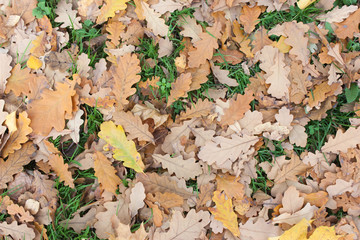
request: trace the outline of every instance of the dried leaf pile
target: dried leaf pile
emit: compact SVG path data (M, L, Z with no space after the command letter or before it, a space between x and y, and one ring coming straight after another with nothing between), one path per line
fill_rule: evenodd
M310 23L291 21L283 22L268 29L261 24L261 15L274 11L289 11L299 7L304 10L315 1L277 0L133 0L99 0L59 1L55 10L57 27L53 26L48 17L35 18L33 12L39 2L35 0L0 1L1 16L0 21L0 137L0 161L1 213L0 234L15 239L48 239L47 231L54 226L60 200L58 184L72 189L75 195L81 193L81 206L69 219L63 218L61 225L78 233L89 227L101 239L152 239L156 240L227 239L257 240L276 239L360 239L360 149L359 104L358 100L345 106L345 111L356 111L347 129L339 128L335 136L323 136L325 144L318 149L298 152L308 145L307 123L326 118L328 110L335 107L339 95L354 88L360 78L360 52L346 49L348 42L359 42L360 8L356 5L334 7L334 0L318 0L314 6L324 12ZM142 38L152 39L158 45L157 58L173 55L172 30L167 22L170 14L193 7L193 15L180 16L177 23L183 49L175 55L176 79L168 85L170 92L166 98L160 94L161 80L157 77L146 78L142 72L144 68L153 68L158 62L137 51ZM85 43L92 49L105 42L104 52L108 55L91 67L92 59L76 45L72 44L68 31L83 29L83 23L90 20L102 31L101 37ZM241 65L244 73L251 78L243 93L229 94L228 89L243 84L220 65ZM81 134L88 131L89 105L101 112L104 122L81 144ZM203 99L189 99L188 93L197 90L210 79L226 88L210 89ZM259 151L265 148L274 149L281 146L283 155L269 157L268 161L259 161ZM266 190L251 187L261 170L267 178ZM179 114L174 114L174 104L180 100L187 108ZM78 177L81 171L93 171L95 178ZM78 144L84 146L73 161L69 160ZM77 187L85 182L90 186L84 188ZM340 210L344 217L335 217ZM54 145L55 138L61 142Z

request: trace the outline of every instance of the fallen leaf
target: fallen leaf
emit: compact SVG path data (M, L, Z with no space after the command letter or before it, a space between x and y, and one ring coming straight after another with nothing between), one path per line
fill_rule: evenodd
M68 169L68 164L66 163L65 165L64 160L60 155L56 154L51 154L49 157L49 163L51 167L55 172L57 176L59 176L60 181L64 181L66 186L68 186L72 188L75 188L74 181L72 177L71 173Z

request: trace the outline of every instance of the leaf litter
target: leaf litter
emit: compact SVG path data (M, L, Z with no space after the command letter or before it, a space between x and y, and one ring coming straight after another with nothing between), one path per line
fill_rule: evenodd
M0 164L1 212L0 235L13 239L59 239L53 229L58 224L79 234L88 229L101 239L242 239L246 240L305 239L360 239L360 192L359 183L360 142L358 82L360 78L359 5L341 4L337 1L283 0L208 1L182 0L104 0L56 1L52 13L45 1L27 0L20 2L1 2L0 65ZM341 107L341 111L350 113L347 125L335 125L335 134L325 134L315 150L310 142L314 129L308 124L328 118L328 110L334 109L345 95L347 100ZM81 196L80 204L70 217L58 216L62 199L60 187ZM285 15L298 11L296 17L270 22L266 18L280 12ZM88 32L99 34L85 43L77 37ZM100 45L104 47L103 55L94 57L89 52ZM309 9L316 13L311 20L297 18ZM264 175L266 180L262 187L253 187ZM266 160L260 160L264 151L271 153ZM94 177L84 177L83 172L91 170Z

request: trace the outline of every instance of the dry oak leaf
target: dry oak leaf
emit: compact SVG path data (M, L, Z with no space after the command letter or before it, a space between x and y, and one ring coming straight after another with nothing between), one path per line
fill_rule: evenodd
M184 219L183 215L181 211L174 211L171 217L170 222L170 226L169 231L165 233L155 234L153 239L166 240L172 239L174 240L195 239L199 238L204 227L209 224L210 220L210 213L203 211L196 212L193 208L187 214Z
M311 86L313 84L309 80L308 78L309 74L305 72L303 74L303 69L302 65L295 61L292 61L290 69L289 78L291 82L290 89L290 101L296 104L300 104L305 98L306 93L307 95L307 88Z
M11 9L10 7L5 10L7 16L12 16L16 15L21 17L24 21L25 25L26 25L34 20L35 18L32 12L35 7L36 9L37 1L33 0L25 0L23 1L11 1ZM9 3L5 3L5 7L8 4L10 4L10 1Z
M302 126L298 124L293 126L292 125L292 129L290 132L289 136L289 140L291 144L295 144L296 146L305 147L307 143L307 140L308 136L305 131L306 131L305 127Z
M142 240L146 239L147 233L145 230L143 222L142 224L141 224L139 229L134 232L131 231L130 226L122 223L118 220L117 220L116 224L119 224L114 228L115 230L115 237L112 233L108 239L111 240ZM112 223L114 224L113 220L112 218Z
M183 178L186 180L193 179L197 176L198 176L202 173L202 169L199 163L196 162L195 158L191 158L184 160L183 156L181 155L180 155L176 157L172 157L168 154L164 155L158 154L153 154L152 156L156 161L161 163L163 168L165 168L169 170L167 171L171 174L175 173L175 175L179 178Z
M104 150L108 150L110 149L114 152L113 158L120 161L123 161L124 166L134 169L137 172L143 172L145 167L143 163L140 155L136 149L135 142L127 140L125 133L121 125L116 126L112 121L108 121L101 124L100 129L102 130L97 134L101 139L105 140L108 145L104 147Z
M171 84L171 89L170 94L168 97L167 107L171 105L173 103L179 98L181 97L185 97L187 93L190 89L190 85L192 81L192 78L191 73L182 73L175 81L175 82Z
M183 205L184 199L180 196L174 193L168 192L163 193L159 192L154 193L156 194L148 193L146 197L149 201L150 201L154 203L156 202L160 204L160 206L164 208L166 210L165 211L169 212L169 208L171 208L181 206Z
M181 1L179 2L171 0L159 0L159 2L151 6L153 9L161 14L166 14L164 13L169 12L171 13L175 11L175 10L179 10L180 11L183 7L183 3L182 5Z
M208 60L210 60L213 56L213 51L219 47L217 40L217 39L221 37L220 30L221 32L221 23L217 22L215 22L213 26L207 29L208 32L203 32L198 36L202 39L194 43L195 50L188 53L189 56L188 61L188 66L191 68L196 68L203 64Z
M295 240L293 239L300 240L306 240L307 238L307 232L308 228L311 226L311 221L310 221L306 219L303 219L294 226L288 230L284 232L281 236L269 238L269 240Z
M211 61L210 62L212 72L215 77L220 83L225 84L231 87L235 87L239 85L235 78L233 79L229 77L228 76L230 72L227 70L223 69L222 70L220 66L213 65L215 64Z
M75 29L81 29L82 27L81 23L79 22L81 19L80 17L76 17L77 12L76 10L72 10L72 3L67 3L66 0L62 0L62 1L58 3L56 10L55 8L55 13L59 16L55 18L55 22L63 22L63 24L59 27L64 28L69 27Z
M35 149L34 145L30 142L29 142L25 144L20 149L9 155L8 159L5 161L2 159L0 159L0 189L3 189L7 187L6 183L7 183L13 180L13 175L17 174L23 170L23 166L27 165L31 160L32 156L35 151Z
M288 213L283 213L277 217L273 218L273 221L271 221L275 224L280 223L286 223L292 225L296 224L302 220L304 218L308 220L310 220L314 215L314 213L318 208L315 206L310 205L310 203L307 203L302 209L292 214Z
M355 33L359 33L360 15L360 9L358 9L350 15L346 20L340 23L336 23L334 24L338 27L337 28L335 31L336 36L341 39L345 39L348 37L352 39Z
M11 71L11 76L8 78L6 88L4 92L8 94L12 90L16 96L20 96L22 94L27 95L30 91L30 80L37 77L33 74L30 74L30 70L27 68L21 69L21 65L17 64Z
M200 194L199 192L198 198L196 204L196 208L197 210L202 209L203 206L207 211L207 208L206 203L212 199L213 191L214 193L214 185L210 183L199 186L201 187L200 188Z
M294 21L290 23L287 23L286 28L287 37L288 37L284 42L288 45L289 45L293 48L288 52L291 54L295 55L297 60L300 60L305 67L309 62L310 58L310 51L307 46L308 44L308 38L304 36L309 29L309 26L300 22L300 23Z
M150 118L154 120L155 125L154 127L155 129L162 125L165 121L166 122L169 116L168 114L161 114L159 110L154 107L150 102L145 102L145 105L136 104L131 111L135 116L140 116L143 121Z
M191 105L191 108L187 108L186 111L187 112L181 112L180 117L179 119L182 120L195 118L200 117L206 117L210 115L213 111L215 107L215 104L211 102L207 99L203 100L199 99L194 105Z
M201 84L202 84L208 81L208 80L207 76L211 73L210 66L209 62L207 60L205 63L196 68L189 68L185 71L188 72L190 72L192 75L192 82L190 86L190 90L188 91L192 91L201 88Z
M225 200L225 196L223 193L222 195L220 191L215 191L212 199L215 203L216 204L216 208L209 208L209 211L214 215L215 219L221 222L226 228L232 232L234 236L238 237L240 236L239 225L238 227L237 216L233 209L232 200L230 199Z
M283 166L281 170L276 176L274 181L277 184L284 182L288 180L298 181L297 175L300 175L304 173L310 168L312 168L308 165L303 163L296 154L293 154L291 158L287 164Z
M34 221L34 217L30 214L30 212L25 210L24 207L20 206L16 204L12 204L8 206L7 205L7 209L6 207L8 214L9 214L13 216L17 216L19 219L21 223L27 222L31 222Z
M279 210L279 212L280 214L285 213L290 213L292 214L300 210L303 206L304 202L304 198L299 196L301 194L300 193L296 188L295 186L290 186L284 193L284 195L282 201L282 206Z
M88 226L92 226L95 221L96 209L97 208L92 208L84 215L82 217L78 211L73 218L69 220L65 220L60 222L61 225L67 228L71 228L74 229L75 232L80 234L82 230L86 229Z
M7 81L7 80L11 75L10 71L11 73L12 68L10 65L10 64L12 61L12 57L9 55L5 53L0 53L0 60L1 64L0 69L0 94L2 94L5 92Z
M304 193L300 193L300 196L304 198L304 202L306 203L310 203L312 205L316 205L314 206L320 207L325 206L326 202L327 204L329 194L327 192L323 191L319 191L317 192L306 194Z
M48 176L46 175L42 175L39 171L35 170L34 173L34 180L33 184L35 188L35 192L34 195L40 198L42 196L47 197L45 198L49 201L52 199L57 199L58 190L54 187L55 183L53 180L48 180Z
M243 239L256 240L268 240L268 238L278 236L282 232L280 227L274 225L270 222L266 222L263 218L251 218L247 220L245 224L240 223L239 230L240 228L240 239L245 238Z
M110 161L107 158L102 152L96 151L93 155L95 176L97 177L100 184L101 188L116 195L116 191L117 187L121 182L120 178L116 175L116 171L114 167L112 166Z
M126 26L121 22L117 21L109 21L109 22L106 28L106 31L110 33L107 37L115 46L118 46L120 43L120 39L121 39L120 35L123 33Z
M167 36L168 31L168 27L165 23L165 21L162 17L161 19L161 14L155 12L154 9L150 8L148 4L143 1L141 1L141 5L143 10L143 14L147 22L147 26L151 29L155 35L159 35L163 37Z
M174 193L180 196L185 199L186 199L190 198L194 196L191 189L187 188L186 189L185 180L182 185L178 185L179 183L171 179L170 177L166 176L160 176L156 173L146 173L148 174L139 173L136 178L138 182L139 181L142 182L145 188L146 193L157 193L155 192L165 193L167 192Z
M230 104L229 108L225 109L224 111L224 115L221 116L221 121L220 121L222 125L231 125L235 123L236 121L241 120L245 113L251 108L250 103L254 99L253 94L251 91L246 91L244 95L237 94L236 99L235 101L234 98L231 98L229 104Z
M5 145L2 150L2 157L6 157L10 154L14 152L15 150L19 150L21 148L21 144L25 143L28 139L27 135L31 133L32 131L33 130L29 127L30 121L30 120L27 116L26 112L21 112L18 119L16 119L16 126L17 130L11 134Z
M35 233L33 229L24 224L17 225L19 224L15 221L14 221L10 224L9 224L6 222L4 222L0 223L0 235L5 236L10 236L15 240L31 240L35 238Z
M340 129L337 132L335 137L330 137L327 142L321 149L322 152L330 153L330 152L339 154L338 153L340 152L347 153L348 149L351 148L355 148L360 142L360 128L358 127L359 128L350 127L349 129L344 132Z
M100 24L108 20L108 18L113 17L115 16L115 12L118 11L125 10L127 7L126 3L130 0L105 0L105 2L101 9L100 10L100 14L97 19L95 23Z
M35 134L39 134L45 136L49 134L53 127L59 132L63 130L65 126L65 119L69 119L72 118L73 104L73 97L76 93L74 87L76 83L75 81L70 81L72 82L57 83L55 91L44 89L41 97L43 98L32 101L29 105L28 116L31 120L30 126Z
M316 86L315 87L313 91L308 93L309 98L308 99L308 105L312 108L318 105L322 102L329 96L333 95L334 92L338 89L340 84L338 83L334 83L330 85L326 82L326 81Z
M241 24L244 26L244 31L249 34L255 29L255 26L258 22L258 18L262 12L260 7L258 6L252 7L251 9L248 5L244 5L242 9L242 15L240 15L239 19Z
M245 188L243 184L239 182L240 178L241 177L232 176L228 174L224 175L217 175L216 177L217 187L217 191L224 191L224 192L229 199L236 198L240 198L244 197L245 193Z
M131 190L130 199L129 210L130 208L131 216L133 217L137 214L139 209L143 208L145 205L144 201L145 199L146 198L144 185L140 182L137 182Z
M129 133L127 136L129 139L133 139L138 138L139 141L146 141L150 142L155 143L155 141L153 135L149 132L149 128L148 124L143 124L141 118L138 116L133 115L133 113L129 111L128 112L120 111L116 111L113 115L113 119L115 123L115 124L122 125L125 130L125 131Z
M188 15L185 16L179 19L179 22L180 26L184 29L179 33L185 37L189 37L192 39L191 41L193 44L201 39L199 35L202 33L202 29L201 25L197 24L197 22L195 18L192 18Z
M60 181L64 181L65 185L71 187L71 188L75 188L74 184L74 180L72 177L71 173L68 169L68 164L66 163L65 165L64 160L61 155L55 154L51 154L49 157L49 164L51 167L55 172L57 176L59 176Z
M80 128L81 126L84 122L83 118L82 120L81 118L84 113L84 111L80 109L75 113L73 118L68 121L67 124L68 129L72 131L70 134L70 136L74 143L78 143L80 140Z
M321 16L316 17L316 19L321 21L325 21L329 23L338 23L343 21L347 18L348 18L350 14L357 10L358 8L357 6L353 5L347 6L345 5L340 8L337 6L333 9L325 14L319 15Z
M127 98L135 93L136 89L131 86L138 82L139 82L141 77L137 75L141 70L140 65L139 67L140 62L135 54L128 53L122 56L117 59L117 64L110 67L110 72L114 78L115 82L113 92L118 102L123 105L126 105L128 102Z
M204 147L201 147L198 157L203 161L211 165L215 163L219 166L229 160L232 162L236 161L242 154L247 152L250 148L250 147L254 145L258 142L259 138L256 136L252 136L244 135L241 137L235 134L233 134L231 139L219 136L213 138L212 142L207 143Z

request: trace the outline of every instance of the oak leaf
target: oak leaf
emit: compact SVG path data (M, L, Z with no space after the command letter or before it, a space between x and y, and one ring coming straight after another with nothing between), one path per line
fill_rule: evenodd
M155 143L153 135L149 132L149 128L148 124L143 124L140 117L135 115L131 112L118 111L113 114L113 119L115 123L116 124L121 125L124 127L125 131L129 133L127 136L129 139L133 139L138 138L139 141L146 141L150 142Z
M146 196L145 194L145 190L144 186L141 182L137 182L131 190L130 199L129 210L130 208L131 216L133 217L137 214L138 210L144 207L145 205L144 200Z
M191 73L183 73L176 79L174 83L171 84L171 89L170 94L168 97L167 107L171 105L173 103L179 98L181 97L185 97L187 93L190 89L190 86L192 78Z
M340 129L337 132L335 137L330 137L327 142L321 149L322 152L331 153L329 152L337 153L341 152L345 153L347 152L349 148L353 148L357 146L357 145L360 141L360 128L358 127L359 128L350 127L349 129L344 132Z
M190 37L192 42L193 44L201 39L199 35L202 33L202 29L201 25L197 24L196 19L194 18L192 18L188 15L186 15L179 20L179 22L180 26L184 29L179 33L185 37Z
M30 80L31 78L35 78L36 76L32 74L30 74L30 70L26 68L22 69L20 64L17 64L11 71L11 76L8 78L6 88L4 92L8 94L12 90L16 96L20 96L22 94L26 95L29 93L30 89Z
M75 81L71 81L73 82L57 83L55 91L44 89L42 95L41 93L42 98L32 101L29 105L28 116L31 120L30 126L35 134L39 134L44 136L48 135L53 127L58 131L62 131L65 126L65 119L68 119L72 118L73 102L73 96L77 93L74 89Z
M359 33L359 27L358 27L360 23L360 9L358 9L350 15L347 19L340 23L335 23L335 24L337 27L336 31L335 29L335 34L341 39L346 39L347 37L351 38L353 37L355 33Z
M166 14L164 13L169 12L171 13L175 11L175 10L179 10L179 11L183 8L183 4L180 2L175 1L171 0L159 0L159 2L151 6L153 9L161 14Z
M215 163L219 166L229 160L233 162L239 158L241 154L243 154L247 152L251 146L255 145L259 138L256 136L251 136L245 135L241 137L237 135L233 134L231 139L220 136L214 137L213 141L208 143L203 147L201 147L198 157L203 161L209 164Z
M65 165L64 160L61 155L55 154L51 154L49 157L49 164L55 172L59 177L60 181L64 181L65 185L66 185L72 188L75 188L75 186L73 182L74 181L72 177L71 173L68 169L68 164L66 163Z
M8 206L7 205L7 209L6 207L8 213L13 216L17 216L19 219L21 223L27 222L31 222L34 221L34 217L30 214L30 212L25 210L24 207L20 206L16 204L12 204Z
M159 192L157 192L154 194L148 193L146 197L149 201L155 202L159 203L161 207L163 207L168 213L169 209L170 208L171 208L183 205L184 199L180 196L174 193L168 192L163 193Z
M180 155L176 157L172 157L168 154L164 155L157 154L153 154L153 157L156 161L161 163L163 168L165 168L169 170L167 171L171 174L175 173L175 175L179 178L183 178L186 180L192 179L198 176L202 173L202 170L200 164L196 162L195 158L191 158L184 160L182 155Z
M229 102L230 106L224 110L224 114L221 118L221 124L224 125L230 125L241 119L247 111L251 109L250 102L254 99L252 91L248 91L243 95L238 94L235 101L233 97Z
M228 77L229 73L230 73L229 71L225 69L221 69L221 67L219 66L214 65L214 64L212 61L210 62L212 71L215 77L220 83L225 84L231 87L234 87L239 85L238 83L235 79Z
M119 104L126 105L128 102L127 98L135 93L136 89L132 88L132 85L140 81L141 76L137 75L141 70L140 65L139 67L140 62L135 54L128 53L123 56L120 56L117 61L117 65L110 68L110 72L113 76L115 81L113 92Z
M0 60L2 64L1 63L0 70L0 94L2 94L4 93L6 89L7 79L11 76L11 72L12 68L10 65L10 64L12 61L12 57L9 55L5 53L0 53Z
M112 121L108 121L101 124L100 129L102 130L98 134L99 137L107 142L108 146L105 147L105 150L112 149L114 156L113 154L114 159L123 161L124 166L134 169L137 172L143 172L145 167L143 163L140 155L137 151L134 142L126 139L125 133L121 125L116 126Z
M2 150L2 156L5 157L12 153L16 150L18 150L21 148L21 144L25 143L28 139L27 135L31 133L32 131L33 130L29 127L30 121L30 120L27 116L26 112L21 112L18 119L16 119L16 131L12 133L11 134L5 145Z
M280 227L274 225L270 222L266 222L263 218L258 218L257 220L253 218L251 218L247 220L245 224L240 223L239 230L240 228L240 239L242 239L242 237L246 237L246 239L253 240L267 240L271 238L269 237L274 237L279 235L282 232Z
M25 144L20 149L9 155L8 159L5 161L1 159L0 160L0 189L3 189L7 187L6 184L7 183L13 180L13 175L22 171L24 166L30 163L32 156L35 151L35 149L34 145L30 142L29 142Z
M83 123L84 123L84 120L82 119L81 118L84 113L84 111L82 110L78 110L74 115L74 117L67 122L67 125L68 129L72 131L70 134L70 136L74 143L78 143L80 140L80 128Z
M188 65L191 68L196 68L205 63L207 61L205 60L210 60L213 56L213 51L219 47L217 40L217 39L221 37L220 30L221 32L221 23L217 22L216 21L212 27L207 29L208 32L203 33L205 32L200 33L199 37L202 39L194 43L196 50L192 51L189 52Z
M9 225L6 221L1 223L0 224L0 234L3 236L9 236L9 235L15 240L21 240L25 239L27 240L34 239L35 237L35 233L33 229L24 224L17 225L19 224L15 221L14 221L10 224Z
M101 188L114 194L115 196L117 187L121 182L120 178L116 175L116 171L114 167L111 164L111 163L104 154L98 151L96 151L93 155L95 176L97 177L100 184Z
M190 119L198 117L205 117L210 115L213 111L215 107L215 104L211 102L207 99L203 100L199 99L194 105L191 105L191 108L187 108L186 111L187 112L181 112L180 116L180 120Z
M154 107L150 102L145 102L145 105L136 104L131 111L135 116L140 116L143 121L150 118L154 120L155 125L154 127L155 129L162 125L167 120L169 116L166 114L161 114L159 110Z
M321 21L325 21L329 23L338 23L344 21L347 17L348 19L349 15L358 9L358 6L353 5L347 6L345 5L340 8L337 6L333 9L325 14L319 15L321 16L316 17L316 19Z
M287 164L283 166L280 172L276 175L275 179L275 183L279 184L280 183L284 182L287 180L291 180L296 181L298 180L296 176L305 173L310 167L302 162L296 154L293 154L292 157Z
M292 240L290 239L306 240L307 238L307 231L308 229L311 225L311 221L308 220L304 218L305 219L303 219L291 228L283 233L281 236L277 237L269 238L269 240Z
M302 209L292 214L288 213L283 213L280 215L274 218L273 219L273 223L286 223L292 225L296 224L302 220L304 218L308 220L310 220L314 215L314 213L318 208L315 206L310 205L310 203L307 203Z
M307 88L311 86L312 84L310 80L309 82L308 76L309 74L305 72L304 74L303 71L302 65L294 61L292 61L290 69L289 78L291 82L290 89L290 101L296 104L300 104L305 98L306 93L307 95Z
M116 46L118 46L120 42L121 36L119 36L123 33L126 26L121 22L117 21L113 21L109 22L106 28L106 32L107 30L110 34L106 37Z
M115 13L116 11L125 10L127 7L126 3L130 0L105 0L105 2L101 9L99 10L101 11L96 21L97 24L100 24L108 20L108 18L116 16L115 15Z
M232 200L230 199L225 200L225 196L223 193L222 195L220 191L215 191L212 199L215 203L216 204L216 208L209 208L209 211L214 215L215 219L219 221L229 230L234 234L234 236L238 237L240 236L239 225L238 227L237 216L233 209Z
M115 224L119 224L115 227L115 237L112 233L108 239L111 240L125 240L123 239L130 240L142 240L146 239L147 233L145 230L144 225L145 224L141 223L140 228L135 231L136 232L131 231L131 229L129 225L124 224L117 220L117 223Z
M249 34L255 29L255 26L258 22L258 17L260 16L261 12L261 8L258 6L252 7L251 9L248 5L244 5L242 9L242 15L240 15L239 19L241 24L244 26L244 31Z
M217 187L217 191L224 191L224 192L229 199L236 198L242 198L245 194L245 188L243 184L239 182L240 178L241 177L237 177L227 174L225 175L217 175L216 177Z
M55 22L62 22L64 23L60 26L63 28L70 27L76 30L76 29L80 29L83 27L82 26L79 21L80 21L81 18L80 17L76 17L77 11L72 9L72 3L67 3L66 0L63 0L59 2L56 9L55 8L55 13L59 16L55 18Z
M138 182L139 181L142 182L145 188L146 193L157 193L155 192L165 193L167 192L174 193L186 199L190 198L194 196L191 190L187 188L186 189L185 181L181 184L183 185L178 185L178 183L167 176L161 176L156 173L146 173L148 174L139 173L136 178Z
M142 1L141 0L141 5L143 10L143 14L147 22L147 26L151 29L155 35L159 35L163 37L167 36L168 30L168 26L165 24L165 20L161 18L161 14L157 13L151 8L149 6L146 2Z
M205 62L205 63L196 68L189 68L185 71L188 72L190 72L192 76L192 82L190 86L190 90L188 91L192 91L201 88L201 84L202 84L208 81L208 76L211 72L210 69L210 65L208 61Z
M333 95L333 94L338 88L340 84L338 83L334 83L330 85L325 81L318 85L316 85L313 91L308 93L309 98L308 99L308 105L312 108L319 105L319 103L323 102L327 97Z
M86 229L87 227L92 225L95 222L96 208L91 208L87 213L82 216L81 217L80 212L77 211L72 219L68 220L69 219L60 222L61 225L67 228L71 228L74 229L75 232L80 234L82 230Z
M161 233L158 235L154 235L154 239L165 240L172 239L176 240L185 239L195 239L199 238L201 233L203 229L210 221L210 213L203 211L196 212L193 208L187 214L185 218L183 216L181 211L174 211L171 217L170 222L170 226L169 231L165 233Z

